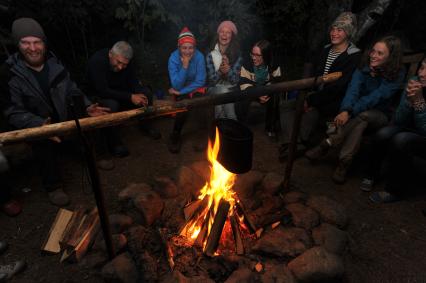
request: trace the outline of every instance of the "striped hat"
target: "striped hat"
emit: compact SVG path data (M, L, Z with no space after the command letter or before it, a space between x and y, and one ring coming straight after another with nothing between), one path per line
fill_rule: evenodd
M196 40L192 32L186 27L184 27L181 31L178 37L178 46L180 46L185 43L190 43L194 45L196 45Z

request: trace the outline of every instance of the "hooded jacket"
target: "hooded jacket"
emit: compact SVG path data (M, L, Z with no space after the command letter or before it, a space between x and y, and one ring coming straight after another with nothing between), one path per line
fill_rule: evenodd
M1 78L0 87L1 105L2 111L9 124L18 129L41 126L48 117L56 116L59 122L65 121L69 118L68 107L73 97L81 96L86 106L90 105L89 101L70 78L70 74L56 57L52 53L48 53L45 63L49 68L49 75L48 79L49 85L49 97L46 97L43 93L38 82L26 65L22 56L19 52L10 56L0 68Z

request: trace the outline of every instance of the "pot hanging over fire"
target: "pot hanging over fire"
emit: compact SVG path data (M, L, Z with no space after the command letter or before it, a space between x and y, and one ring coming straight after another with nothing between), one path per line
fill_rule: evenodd
M241 123L235 120L229 119L216 119L213 124L212 130L210 134L210 139L214 144L215 134L215 128L217 127L219 132L220 148L217 160L229 171L236 174L240 174L245 173L251 170L252 164L253 136L251 130Z

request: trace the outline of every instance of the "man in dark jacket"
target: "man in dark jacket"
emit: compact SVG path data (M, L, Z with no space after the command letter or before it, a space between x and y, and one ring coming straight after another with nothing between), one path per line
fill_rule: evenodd
M342 77L338 80L332 83L322 85L313 93L308 96L305 102L304 113L301 124L298 149L302 149L298 152L302 154L305 147L313 144L311 138L314 131L318 126L320 122L324 122L329 118L333 118L338 113L340 105L352 76L352 74L359 62L361 55L360 50L350 41L356 29L356 16L349 12L344 12L337 17L330 27L330 43L322 49L313 69L315 69L306 76L321 76L335 72L342 72ZM292 129L294 116L294 111L283 114L282 123L284 127L284 135L283 144L280 149L280 159L283 160L287 156L288 145Z
M56 57L51 53L47 51L45 34L38 22L30 18L21 18L14 21L12 27L12 34L20 51L10 56L1 68L1 83L0 87L3 113L11 126L18 129L37 127L52 123L65 121L71 116L68 109L71 100L82 101L89 116L99 116L107 113L108 109L90 103L72 80L68 72ZM56 149L57 145L61 142L61 138L56 136L44 140L33 142L32 146L35 157L39 160L43 184L48 193L49 198L52 203L59 206L63 206L69 203L69 198L62 189Z
M112 112L116 112L143 106L152 105L153 99L151 90L147 87L142 86L136 75L135 67L132 60L133 54L133 50L129 43L123 41L119 41L113 45L112 49L103 49L98 51L89 59L87 76L89 93L102 105L110 108ZM122 142L116 128L110 128L105 130L108 145L112 154L121 157L128 155L128 151ZM154 139L159 139L161 135L145 122L140 124L141 130Z

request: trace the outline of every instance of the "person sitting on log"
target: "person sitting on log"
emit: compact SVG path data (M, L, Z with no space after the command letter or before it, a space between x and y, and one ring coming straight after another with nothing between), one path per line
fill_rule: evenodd
M88 116L97 116L107 114L109 109L91 103L78 88L71 79L69 73L54 54L47 50L46 37L40 24L31 18L19 18L12 23L12 35L18 46L19 51L9 57L0 68L0 92L2 103L1 107L8 123L16 129L22 129L36 127L67 120L72 117L70 107L73 101L87 112ZM33 152L39 163L44 188L47 190L49 199L53 205L63 206L69 203L69 197L63 190L59 169L58 156L58 144L62 142L59 136L54 136L49 139L31 142Z
M241 69L240 83L239 81L241 90L245 90L249 87L267 85L275 81L280 81L282 77L281 67L275 64L272 54L272 47L269 41L265 40L260 40L254 44L250 53L250 60L244 63ZM270 137L276 137L278 132L281 130L280 123L280 115L279 111L280 99L279 93L269 96L268 95L259 97L258 102L264 105L266 109L265 126L266 134ZM239 121L246 121L251 102L249 99L236 104L236 111Z
M214 43L213 49L206 57L206 62L208 87L219 87L229 89L237 86L240 79L241 68L243 61L241 54L237 26L231 21L227 20L220 23L217 29L217 34ZM226 103L228 104L216 105L215 108L215 118L227 118L237 120L234 103Z
M391 113L391 105L392 99L400 88L404 78L405 72L402 63L402 53L400 39L394 36L387 36L375 42L373 46L366 52L362 65L354 73L339 110L339 114L335 117L334 122L336 126L336 131L328 133L328 138L324 139L318 146L306 152L305 156L312 161L316 160L326 155L330 148L341 146L338 165L334 172L332 178L334 182L340 184L345 182L347 171L355 155L358 151L363 134L367 129L374 132L388 124Z
M96 52L92 55L88 62L87 81L87 86L90 97L101 105L110 108L112 112L117 112L123 110L152 105L153 101L153 97L152 92L149 87L142 86L136 75L136 71L133 61L133 49L130 44L124 41L118 41L113 45L111 49L103 49ZM115 156L122 157L129 155L129 151L122 141L119 133L117 127L111 127L103 130L110 152ZM161 139L161 134L152 127L149 122L141 120L140 125L141 131L154 139Z
M206 68L203 54L196 48L196 40L192 32L185 26L181 31L178 37L178 47L170 56L168 60L168 70L171 87L168 92L177 101L188 98L191 98L205 94ZM171 153L179 153L181 146L181 132L188 115L188 112L177 113L176 115L172 133L169 138L168 148Z
M312 93L307 97L304 103L304 112L302 118L298 140L297 153L299 155L303 154L307 147L318 144L319 140L315 143L315 138L317 131L321 132L327 120L332 120L338 113L339 107L356 66L360 63L361 51L350 41L356 30L356 16L350 12L342 12L331 25L329 32L330 43L325 46L315 57L314 67L310 70L306 70L306 77L325 75L334 72L342 72L342 77L335 82L327 84L321 85ZM290 140L295 114L295 110L282 112L281 119L281 124L283 128L283 132L282 143L279 149L279 158L281 162L287 158Z
M384 191L379 191L372 194L370 198L373 202L380 203L387 203L400 199L417 185L419 189L425 189L426 158L426 58L422 60L416 76L410 79L402 95L395 114L395 120L393 124L379 130L373 137L373 145L370 149L369 160L365 174L360 186L363 191L371 191L380 174L382 162L386 160L385 183Z

